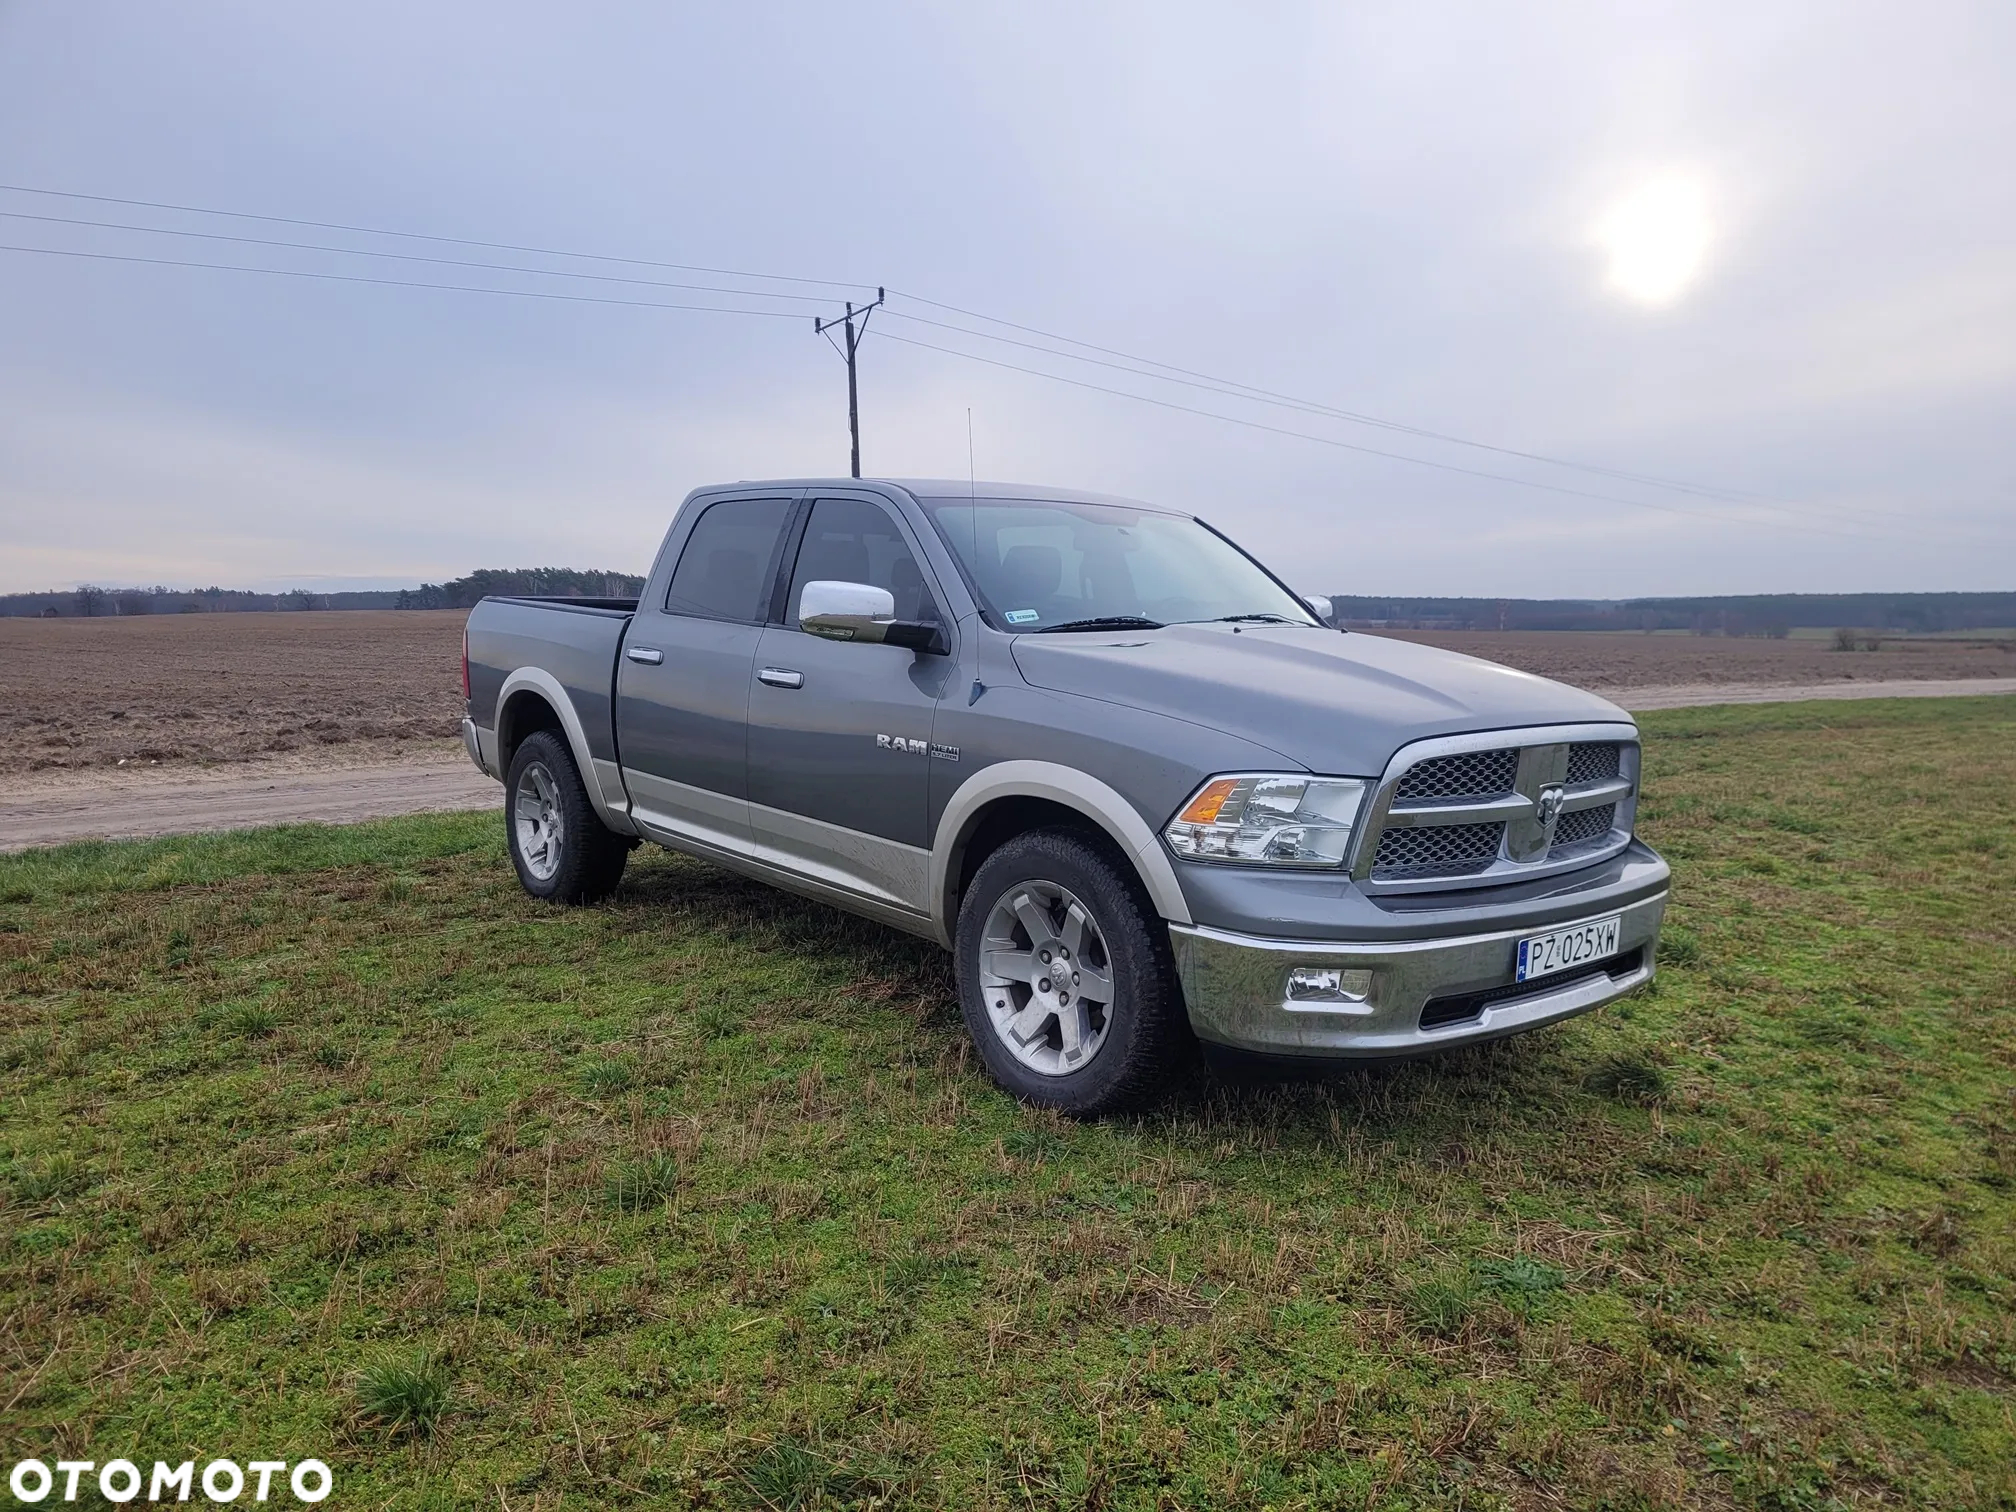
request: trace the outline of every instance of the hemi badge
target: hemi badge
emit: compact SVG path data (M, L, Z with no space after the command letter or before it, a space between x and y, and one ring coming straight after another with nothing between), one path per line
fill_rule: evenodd
M960 759L960 749L955 746L939 743L933 743L930 749L930 755L935 758L956 762Z

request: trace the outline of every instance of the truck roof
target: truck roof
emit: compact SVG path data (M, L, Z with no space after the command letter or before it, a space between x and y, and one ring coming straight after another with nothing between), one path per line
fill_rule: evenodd
M1184 513L1130 498L1097 493L1078 488L957 479L930 479L879 477L803 477L771 479L744 479L732 485L711 485L740 487L837 488L881 485L904 490L919 498L944 499L984 498L1059 501L1115 505L1171 515Z

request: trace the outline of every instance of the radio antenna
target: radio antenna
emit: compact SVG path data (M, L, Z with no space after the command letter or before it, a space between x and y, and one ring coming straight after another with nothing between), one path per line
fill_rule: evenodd
M969 522L972 551L973 570L977 573L977 487L974 451L972 408L967 406L966 415L969 449Z

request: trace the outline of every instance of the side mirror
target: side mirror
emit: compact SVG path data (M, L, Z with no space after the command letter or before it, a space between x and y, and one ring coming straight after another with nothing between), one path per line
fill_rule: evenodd
M1330 597L1322 595L1310 595L1305 597L1304 601L1309 608L1326 626L1330 625L1334 611L1334 606Z
M946 648L938 626L927 622L896 620L893 594L888 590L866 584L831 580L808 581L802 588L798 614L800 626L810 634L833 640L888 644L932 654L943 654Z
M806 583L801 593L798 618L804 631L829 639L881 643L888 627L895 622L893 593L868 584L817 579Z

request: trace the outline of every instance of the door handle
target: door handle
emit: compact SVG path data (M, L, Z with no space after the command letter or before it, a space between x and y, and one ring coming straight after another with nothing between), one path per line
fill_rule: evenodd
M780 688L797 689L803 686L803 674L798 671L774 667L762 667L758 673L758 680L766 685Z
M663 661L663 652L656 648L637 646L626 647L625 655L632 661L648 665L660 665Z

